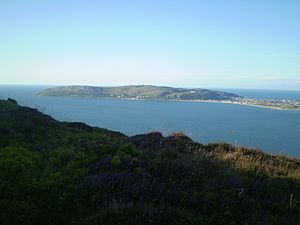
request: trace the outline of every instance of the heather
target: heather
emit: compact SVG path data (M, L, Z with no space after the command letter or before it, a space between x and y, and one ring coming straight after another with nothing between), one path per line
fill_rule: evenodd
M217 143L205 145L195 142L184 134L179 132L167 137L158 132L127 137L126 135L100 128L92 127L82 123L59 122L35 109L20 106L13 99L0 100L0 220L2 225L31 224L55 224L96 225L105 224L109 225L124 224L132 225L199 224L211 225L222 224L296 224L300 224L300 159L268 154L260 150L235 147L225 143Z

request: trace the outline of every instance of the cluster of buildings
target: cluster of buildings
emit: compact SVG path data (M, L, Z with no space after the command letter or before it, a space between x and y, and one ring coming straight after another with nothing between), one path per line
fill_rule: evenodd
M289 108L300 108L300 100L279 99L260 99L242 98L237 98L228 101L231 101L231 103L244 104L254 105L265 106Z

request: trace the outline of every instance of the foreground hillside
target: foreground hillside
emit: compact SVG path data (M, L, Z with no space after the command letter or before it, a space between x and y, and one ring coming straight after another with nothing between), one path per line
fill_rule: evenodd
M121 98L149 99L156 100L227 100L236 98L240 98L240 96L231 93L218 91L214 91L205 89L195 89L177 88L160 86L144 85L129 85L131 86L108 87L79 86L66 86L50 88L38 94L44 96L61 96L84 97Z
M34 109L19 106L14 100L0 101L0 225L17 225L21 224L36 225L58 225L63 224L88 225L161 225L192 224L196 225L241 224L250 225L281 224L300 225L300 160L270 155L257 150L238 148L223 143L204 145L196 143L181 133L175 133L169 137L164 137L158 132L128 137L120 133L88 126L82 123L62 123Z

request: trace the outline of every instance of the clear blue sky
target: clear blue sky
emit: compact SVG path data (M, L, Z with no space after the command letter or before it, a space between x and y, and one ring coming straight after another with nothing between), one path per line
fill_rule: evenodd
M0 84L83 84L106 85L143 84L168 85L187 87L219 87L300 89L300 0L214 0L210 1L192 0L131 0L47 0L0 0Z

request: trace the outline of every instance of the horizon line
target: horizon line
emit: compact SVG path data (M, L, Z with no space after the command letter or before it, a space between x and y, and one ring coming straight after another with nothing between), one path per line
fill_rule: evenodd
M300 89L290 89L272 88L258 88L238 87L221 87L205 86L204 84L204 87L198 86L200 87L190 86L168 85L145 84L134 84L114 85L108 85L88 84L52 84L34 84L28 83L30 84L18 83L9 83L1 84L0 82L0 86L84 86L103 87L111 87L130 86L141 86L143 85L148 86L146 85L152 86L165 87L184 88L191 89L195 88L206 89L227 89L246 90L257 90L276 91L299 91L300 93Z

